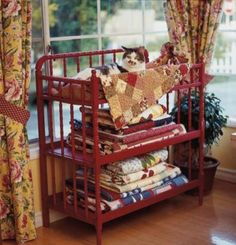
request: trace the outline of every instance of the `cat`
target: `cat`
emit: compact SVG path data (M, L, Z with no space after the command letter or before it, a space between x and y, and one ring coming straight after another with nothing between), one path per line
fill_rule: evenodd
M96 69L96 75L97 77L101 77L106 75L119 74L125 72L135 72L145 70L146 66L146 61L148 61L148 56L147 52L143 46L132 48L127 48L123 46L121 47L124 51L122 58L122 61L120 65L119 64L115 62L110 64L105 65L96 67L87 68L81 71L75 76L72 78L76 79L87 80L91 77L92 71L92 70ZM62 87L61 94L64 97L69 97L69 96L71 89L69 83ZM59 91L59 89L54 87L49 91L53 95L58 95ZM72 84L73 87L74 93L76 89L80 87L75 84ZM78 94L81 95L81 93L80 92L74 94Z
M106 75L119 74L125 72L135 72L145 70L145 49L143 46L132 48L127 48L123 46L122 47L123 51L124 49L124 53L122 57L122 61L120 65L119 64L115 62L110 64L105 65L96 67L87 68L79 72L74 78L77 79L87 80L91 77L91 73L95 68L97 77L101 76L102 75Z

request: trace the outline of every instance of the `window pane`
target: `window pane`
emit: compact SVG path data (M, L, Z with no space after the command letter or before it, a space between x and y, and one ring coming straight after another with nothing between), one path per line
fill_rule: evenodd
M55 41L51 42L51 45L53 49L53 53L66 53L71 52L88 51L97 50L98 48L98 40L96 39L82 39L80 40L75 40L59 41Z
M219 29L222 30L236 30L236 1L234 0L230 1L224 1L223 7L223 11L222 15L221 22Z
M50 33L51 37L70 36L92 34L97 34L97 1L91 0L79 0L81 1L75 0L66 1L58 0L49 0L49 17Z
M212 61L210 69L210 73L215 75L215 77L208 85L208 91L216 94L216 96L220 98L222 102L222 106L225 110L225 114L231 117L236 117L236 113L235 109L236 99L235 95L236 87L236 55L235 57L236 49L236 34L234 30L234 32L230 31L231 32L219 32L217 35L216 44ZM232 23L228 23L228 26L231 26Z
M207 87L207 91L214 93L220 100L221 98L221 106L223 107L225 115L227 115L231 117L236 118L236 112L235 108L236 102L236 98L235 94L236 88L236 75L228 75L230 76L224 75L226 76L220 75L222 76L218 75L214 77L214 78Z
M32 17L32 34L33 38L43 37L42 36L42 29L41 10L41 6L40 4L41 0L36 0L32 1L32 10L33 8Z
M236 49L236 33L234 32L219 32L217 35L215 48L214 50L214 54L211 66L211 73L216 74L236 74L236 55L235 57Z
M167 25L165 19L163 5L163 1L161 0L146 0L145 3L145 31L148 32L157 32L155 31L167 32Z
M121 46L134 47L140 46L143 44L142 37L141 35L132 35L128 36L111 36L108 38L103 38L102 41L102 49L114 49L121 48Z
M142 30L142 7L141 0L101 0L101 17L102 29L102 33L107 34L117 33L115 34L123 33L134 33L141 32Z
M152 60L158 58L160 54L160 50L162 45L169 40L168 33L167 32L163 33L153 34L145 35L146 45L145 45L147 49L149 52L149 60L152 61Z

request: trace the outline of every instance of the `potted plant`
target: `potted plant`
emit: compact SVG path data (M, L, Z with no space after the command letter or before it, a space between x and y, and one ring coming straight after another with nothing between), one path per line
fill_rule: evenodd
M223 109L220 104L221 100L212 93L204 92L205 111L204 112L205 126L204 163L204 193L206 194L210 192L212 188L215 174L219 161L213 157L209 156L209 153L213 144L218 142L220 137L223 133L222 128L226 125L227 121L227 117L223 115ZM183 172L188 175L188 170L187 166L188 158L188 154L186 154L189 149L189 143L179 145L175 148L174 155L175 163L181 167ZM199 94L196 90L191 93L192 107L191 113L192 119L192 129L198 129L199 125ZM189 113L188 95L184 95L181 99L180 104L180 122L188 129L188 111ZM198 167L198 147L199 145L198 140L192 140L191 144L192 156L192 178L198 178L198 173L197 169ZM171 113L175 120L177 120L178 111L178 107L179 106L175 105Z

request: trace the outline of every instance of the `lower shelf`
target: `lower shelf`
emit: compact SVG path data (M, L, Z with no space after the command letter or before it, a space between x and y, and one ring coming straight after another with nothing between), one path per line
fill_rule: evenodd
M183 185L170 190L166 191L148 199L137 202L118 209L113 211L106 212L101 214L102 223L104 223L132 212L151 205L166 199L170 198L187 191L200 186L200 181L197 179L189 182ZM62 193L58 193L55 197L49 195L49 207L57 211L65 213L70 216L90 224L96 224L96 213L89 211L86 214L85 209L79 207L75 207L72 205L67 204L65 205L62 197Z
M85 222L91 224L95 224L96 218L96 214L88 210L87 214L85 211L85 209L78 207L74 207L74 206L63 202L63 196L61 192L55 195L55 197L53 196L49 196L48 200L49 202L49 208L57 211L63 213L67 214L69 216Z

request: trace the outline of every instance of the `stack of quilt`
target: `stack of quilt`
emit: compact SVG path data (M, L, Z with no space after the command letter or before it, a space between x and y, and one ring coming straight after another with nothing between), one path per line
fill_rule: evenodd
M153 119L145 121L144 122L125 127L119 130L114 129L112 126L112 122L108 122L104 120L104 117L99 119L99 131L98 129L99 137L99 142L98 146L102 155L105 155L136 147L142 146L151 143L158 142L162 140L186 133L186 131L183 125L174 123L172 116L165 113L163 115L155 117ZM82 135L82 124L79 120L74 120L74 131L73 138L70 132L66 141L69 146L72 146L73 142L76 150L83 150L83 142L86 141L86 149L87 153L92 153L94 145L93 138L93 133L91 121L90 120L91 116L88 112L88 121L86 115L86 138L84 139ZM105 115L105 110L103 112Z
M110 109L98 109L99 140L99 147L101 154L109 154L155 142L186 133L183 125L171 123L172 119L166 112L166 108L162 105L157 103L159 99L176 85L188 73L190 66L186 64L181 64L177 65L167 65L159 66L139 72L125 73L110 75L100 75L101 85ZM81 150L85 141L86 145L86 151L90 153L93 152L93 137L91 128L93 119L93 111L91 107L85 107L86 125L89 128L86 133L86 137L82 137L81 129L76 129L74 133L68 135L67 142L70 146L75 142L75 148Z
M187 178L182 174L180 169L173 165L166 163L168 156L168 151L164 149L155 151L140 156L106 165L106 166L102 168L100 177L101 193L101 201L100 205L103 212L111 211L128 205L157 195L165 191L171 190L177 186L180 186L188 182ZM88 189L88 197L85 199L84 184L85 184L84 173L81 168L77 173L76 187L78 203L79 207L84 207L86 202L91 211L96 211L95 186L94 175L92 171L87 173L88 177L87 185ZM72 204L74 199L73 192L73 180L71 179L66 180L67 192L67 202Z

